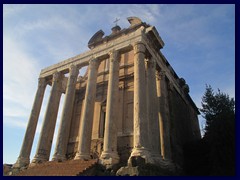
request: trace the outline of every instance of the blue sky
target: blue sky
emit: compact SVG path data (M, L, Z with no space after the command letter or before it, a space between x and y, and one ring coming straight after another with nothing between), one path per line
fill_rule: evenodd
M38 77L41 69L88 50L87 43L94 33L101 29L108 35L114 25L113 21L119 17L118 25L124 28L130 27L126 18L132 16L137 16L147 23L155 26L165 43L165 47L161 50L170 63L179 77L183 77L189 85L191 97L198 107L201 107L201 99L205 90L205 84L210 84L216 91L217 88L235 98L235 5L163 5L148 4L134 5L66 5L8 5L3 5L3 131L3 163L14 163L18 157L28 120L37 87ZM48 99L50 88L47 87L44 98L36 134L32 151L31 158L35 155L37 143ZM64 96L62 96L55 133L57 133L58 127ZM52 152L56 141L56 135L55 134ZM204 121L199 115L200 125Z

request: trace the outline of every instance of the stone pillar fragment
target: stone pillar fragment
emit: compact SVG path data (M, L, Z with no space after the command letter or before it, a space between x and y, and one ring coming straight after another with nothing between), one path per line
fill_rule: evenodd
M34 138L38 121L39 116L41 108L45 90L46 86L46 82L45 78L39 78L38 84L38 88L35 97L28 123L26 132L24 138L20 153L19 158L18 156L17 162L12 166L15 168L19 168L25 166L27 166L30 162L30 155Z
M79 138L78 151L75 157L75 159L90 159L91 138L92 132L93 118L95 101L96 91L96 86L98 70L99 63L98 59L91 59L89 63L88 75L88 79L85 96L81 118L81 123L79 131Z
M55 154L54 152L53 160L58 161L62 161L66 160L66 154L70 128L72 115L74 102L75 93L76 83L79 71L75 65L71 65L66 89L66 93L64 103L61 119L61 120L58 133L57 141L55 149Z
M165 76L165 72L163 71L161 71L157 76L157 93L159 101L159 116L160 130L161 154L165 160L166 159L171 160L171 154L170 135L170 127L169 108L167 96L168 92L166 82Z
M113 165L119 162L119 156L117 152L117 132L118 130L117 125L119 105L118 99L119 95L119 59L118 52L114 51L110 53L110 64L109 75L108 88L107 95L106 116L105 124L104 141L104 146L103 151L100 158L102 164L108 167Z
M134 46L134 133L133 137L134 141L134 146L131 154L129 159L129 163L131 163L131 158L137 156L144 158L146 163L152 163L148 147L148 131L147 110L146 94L145 69L145 49L146 51L145 45L141 42L137 42Z
M148 58L146 69L147 67L147 95L148 123L148 129L149 143L149 147L153 158L157 161L157 159L161 159L160 151L161 153L160 144L160 140L159 133L160 127L159 129L158 110L157 92L156 81L156 63L153 58L149 59Z
M53 136L55 128L56 121L59 107L59 104L62 92L61 85L62 75L60 72L56 72L53 74L53 78L52 87L47 107L45 115L41 132L39 139L36 155L32 161L32 165L38 163L44 162L49 160L50 153L52 144Z

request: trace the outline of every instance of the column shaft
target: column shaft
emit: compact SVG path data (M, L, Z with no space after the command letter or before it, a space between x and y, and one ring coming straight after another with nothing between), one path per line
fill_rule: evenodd
M38 121L39 116L41 108L45 90L46 86L46 80L43 78L39 78L38 87L35 97L31 112L28 123L26 132L24 138L20 153L19 157L18 157L17 161L14 165L14 167L18 168L21 167L28 165L30 161L30 155L34 138Z
M57 141L55 149L55 154L54 152L53 160L59 161L63 161L66 160L67 145L68 143L70 128L72 115L74 103L75 93L76 83L78 75L78 68L77 70L76 66L72 65L70 68L70 70L67 85L66 92L63 109L62 113L61 120L58 133Z
M147 148L148 146L148 132L147 111L146 92L145 71L145 49L146 49L144 44L140 42L139 42L134 45L134 147L131 154L129 161L130 164L131 162L131 157L136 156L140 156L144 158L146 162L150 162L150 154Z
M149 147L153 156L158 157L160 157L160 151L161 153L160 146L159 128L158 111L157 91L156 82L156 63L153 59L149 59L147 62L147 95L148 99L147 103L148 107L147 106L148 112L148 121L149 143Z
M47 107L40 136L39 139L37 150L36 154L32 162L33 164L35 163L39 163L50 160L49 159L54 131L58 112L60 99L61 95L62 75L58 72L57 72L53 74L53 80L52 87Z
M107 95L106 116L105 124L104 143L104 148L101 157L101 163L105 165L110 166L119 162L119 157L117 151L117 134L118 130L117 126L119 102L118 103L119 91L119 61L118 52L111 52L110 55L110 64L109 75L108 88Z
M79 131L79 138L78 151L75 157L75 159L88 159L90 158L91 138L92 133L93 117L95 101L96 91L96 84L97 80L98 68L99 64L98 59L92 59L89 64L88 75L88 79L85 96L81 118L81 123Z
M157 80L157 93L159 101L159 117L160 129L161 155L162 155L164 159L171 159L171 154L170 135L170 128L169 109L168 100L167 93L168 95L167 89L165 77L165 73L163 71L159 73Z

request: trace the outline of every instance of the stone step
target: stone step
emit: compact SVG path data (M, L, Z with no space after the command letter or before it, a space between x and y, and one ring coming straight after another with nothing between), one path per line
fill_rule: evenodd
M86 161L84 160L70 160L62 162L59 162L51 161L36 165L37 166L29 167L29 168L25 170L20 172L21 173L16 174L16 176L75 176L79 175L85 171L86 170L92 167L97 163L97 159L93 159L91 160Z

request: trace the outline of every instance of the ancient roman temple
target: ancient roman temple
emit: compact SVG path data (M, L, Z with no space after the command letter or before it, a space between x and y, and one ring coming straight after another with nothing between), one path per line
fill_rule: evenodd
M198 120L199 111L189 95L189 87L184 79L179 77L161 51L164 46L163 41L155 27L147 24L136 17L128 17L129 27L122 29L117 25L112 28L112 33L105 36L102 29L95 33L88 42L88 51L70 58L41 70L38 81L38 86L30 115L28 124L20 153L14 167L21 167L51 161L66 161L72 159L97 159L100 164L110 167L120 162L129 162L132 157L141 157L147 163L172 162L181 166L183 159L183 144L200 138L200 132ZM34 159L29 159L32 147L46 86L50 86L51 90ZM64 101L54 154L50 160L50 155L60 100L62 94L65 94ZM83 67L87 67L85 75L80 77L79 72Z

